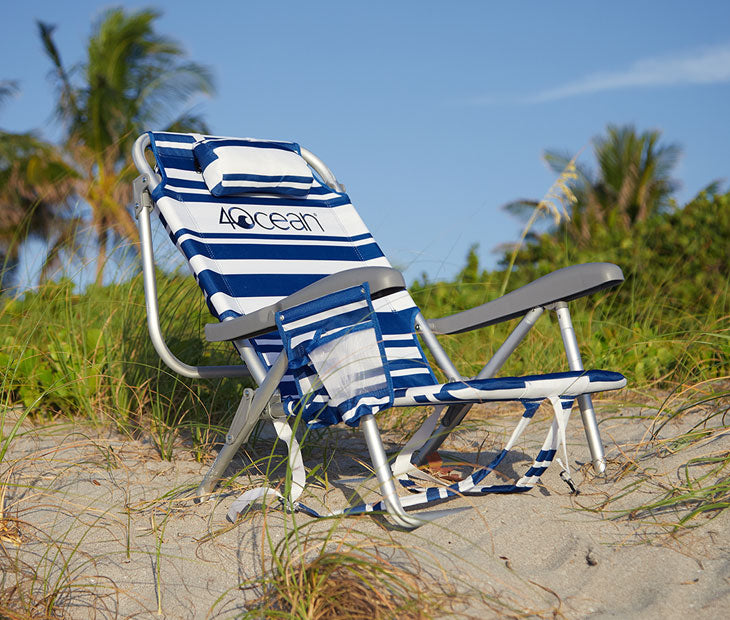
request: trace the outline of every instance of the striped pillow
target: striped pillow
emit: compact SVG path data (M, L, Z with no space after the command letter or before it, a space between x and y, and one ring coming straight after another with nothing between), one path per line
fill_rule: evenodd
M270 193L282 195L302 197L309 193L313 180L311 170L299 153L299 146L294 143L264 141L249 139L202 139L196 143L193 149L194 155L202 171L204 181L213 195L218 197L251 193Z

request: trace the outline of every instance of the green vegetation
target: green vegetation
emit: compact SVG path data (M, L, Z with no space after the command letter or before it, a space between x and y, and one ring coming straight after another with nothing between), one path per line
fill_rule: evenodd
M0 311L0 395L3 412L20 405L25 415L47 420L57 416L82 417L98 425L114 424L118 429L128 433L146 432L153 438L163 458L171 458L173 442L183 433L191 436L196 448L205 449L214 438L210 432L229 420L232 406L240 397L241 383L230 381L189 381L178 377L164 367L148 341L141 276L122 284L100 287L92 286L82 295L74 293L74 284L68 280L47 283L21 299L5 300ZM193 364L215 364L236 363L231 348L210 346L201 342L202 325L210 318L193 280L160 274L161 310L164 317L163 328L174 353Z
M567 223L558 230L537 236L518 251L509 287L513 289L555 269L577 263L608 260L622 267L626 280L622 287L572 302L571 307L586 366L621 369L635 390L653 386L667 387L726 375L730 352L730 262L727 257L727 240L730 236L730 195L704 191L682 208L674 207L633 226L627 234L608 227L595 232L591 245L581 249L568 242ZM466 264L453 282L430 282L425 275L411 287L415 299L429 316L442 316L480 304L497 296L505 276L503 271L488 272L481 270L473 247ZM561 343L551 318L543 318L503 372L514 375L536 368L555 370L562 369ZM467 372L475 372L507 333L508 325L491 328L492 333L474 332L443 339L448 352L467 365Z
M34 134L16 134L0 131L0 262L6 262L6 280L16 266L18 244L29 233L48 241L47 267L62 257L67 262L79 248L77 212L80 205L90 207L90 233L96 247L96 283L101 284L108 251L120 240L135 241L138 233L128 206L131 201L131 182L137 173L131 161L131 147L137 136L152 127L175 131L207 131L201 117L179 109L196 96L213 92L212 77L205 67L186 60L182 47L174 41L155 32L154 23L160 13L149 10L128 13L119 8L107 10L95 25L87 46L87 58L71 72L64 64L53 38L54 26L39 22L39 34L46 54L50 60L57 89L57 114L64 130L60 145L51 145ZM8 81L0 83L0 101L13 93L17 85Z

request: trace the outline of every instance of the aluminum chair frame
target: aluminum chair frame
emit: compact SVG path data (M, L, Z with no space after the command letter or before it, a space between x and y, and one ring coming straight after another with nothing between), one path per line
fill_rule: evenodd
M260 419L284 416L277 393L277 387L287 368L287 355L282 352L268 372L245 337L233 340L245 365L236 366L192 366L178 359L167 346L160 325L150 215L154 205L151 193L161 180L147 160L145 152L150 143L149 134L143 134L136 141L133 150L133 160L140 173L133 183L135 212L138 222L148 327L153 346L165 364L177 373L190 378L252 377L258 386L255 390L246 389L238 406L224 445L196 491L199 498L210 495L238 450L247 439ZM602 263L565 268L494 301L468 311L440 319L428 320L419 312L416 318L417 333L449 381L466 380L458 371L438 341L436 334L457 333L522 316L520 321L475 378L493 378L547 309L556 313L570 371L583 371L583 365L567 302L622 282L623 276L618 266ZM386 506L395 522L404 527L416 527L443 511L432 511L416 517L405 512L396 492L392 474L374 416L362 416L361 425ZM447 407L438 427L414 455L414 465L425 464L428 455L437 449L468 413L472 404L455 404ZM587 394L577 397L594 471L598 474L605 472L606 460L591 397ZM329 186L339 191L345 190L331 171L316 155L302 147L301 155ZM568 281L573 268L580 282L564 291L564 298L555 298L555 283ZM338 290L337 278L331 276L334 290ZM208 336L208 340L224 340Z

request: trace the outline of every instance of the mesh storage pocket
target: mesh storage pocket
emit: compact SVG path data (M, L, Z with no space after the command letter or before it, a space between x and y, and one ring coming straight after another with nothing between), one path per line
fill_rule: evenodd
M378 345L378 340L375 328L367 323L362 323L337 331L334 335L312 340L312 348L308 351L308 355L317 372L318 376L329 396L332 405L337 406L361 394L388 391L388 380Z
M289 361L289 367L297 385L301 404L305 409L305 420L317 408L326 408L337 413L334 417L317 414L317 421L331 420L326 423L345 422L354 426L362 415L379 411L393 405L393 390L383 345L383 340L376 313L373 309L367 284L362 284L277 313L277 324Z

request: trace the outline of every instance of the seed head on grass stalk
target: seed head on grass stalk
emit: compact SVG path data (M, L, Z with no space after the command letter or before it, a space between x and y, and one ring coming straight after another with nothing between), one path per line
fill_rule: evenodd
M556 227L562 221L570 221L570 209L578 201L570 185L578 178L576 161L582 150L582 148L569 162L545 195L535 206L521 234L519 241L514 245L499 296L504 295L518 254L529 232L539 217L546 215L552 215Z

